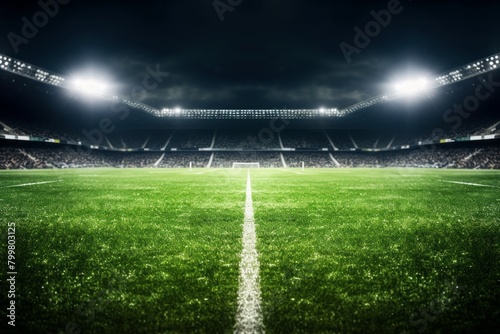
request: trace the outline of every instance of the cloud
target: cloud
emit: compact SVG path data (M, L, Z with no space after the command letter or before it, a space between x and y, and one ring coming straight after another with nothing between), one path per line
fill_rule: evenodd
M237 61L230 61L222 66L219 62L215 68L202 64L194 65L185 59L164 59L159 62L161 69L169 72L170 76L155 90L148 92L147 99L143 101L158 108L171 106L175 104L196 108L203 108L208 105L214 107L228 105L235 107L272 108L290 103L297 106L315 108L319 104L327 104L333 107L345 107L373 96L376 92L371 85L377 78L367 79L366 73L377 71L382 72L387 61L379 59L348 65L332 61L329 57L321 56L316 54L309 57L314 59L314 63L308 59L295 62L293 60L268 64L264 64L262 68L254 64L253 70L237 68L241 64ZM139 82L146 73L147 63L139 60L122 60L116 62L116 68L122 68L128 71L131 82ZM244 73L249 73L248 77Z

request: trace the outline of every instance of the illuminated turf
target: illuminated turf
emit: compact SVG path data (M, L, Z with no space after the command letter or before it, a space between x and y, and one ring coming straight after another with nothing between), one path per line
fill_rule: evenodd
M498 325L500 261L500 196L500 172L390 169L378 170L281 170L251 169L264 324L267 333L318 332L400 333L493 331ZM17 258L17 331L63 334L66 326L77 326L84 333L130 333L231 332L235 323L247 170L130 170L98 169L93 170L37 171L6 171L0 173L0 218L5 236L8 222L16 222ZM487 187L450 183L444 181L465 182L492 186ZM60 181L19 187L8 186L48 181ZM6 294L1 294L2 305L7 305ZM6 292L6 282L2 279L1 290ZM5 255L6 241L3 237L2 248Z

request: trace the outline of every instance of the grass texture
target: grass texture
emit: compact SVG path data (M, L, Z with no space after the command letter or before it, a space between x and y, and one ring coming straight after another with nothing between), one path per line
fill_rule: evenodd
M264 323L267 333L445 333L494 332L499 328L500 246L500 173L492 171L462 171L395 169L283 170L251 169ZM7 273L7 223L16 223L16 332L23 333L168 333L231 333L235 322L246 183L246 170L89 169L56 171L0 171L0 220L2 228L2 252ZM1 280L1 320L6 324L7 282ZM56 182L17 187L12 186L48 181ZM485 185L457 184L463 182Z

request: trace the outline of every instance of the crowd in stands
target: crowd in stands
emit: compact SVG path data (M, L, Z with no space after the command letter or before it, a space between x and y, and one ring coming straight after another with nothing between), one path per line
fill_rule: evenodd
M0 169L78 168L101 167L128 168L188 168L191 162L193 168L206 168L211 161L211 168L231 168L234 162L247 163L259 162L261 168L281 168L285 167L300 168L303 161L306 168L351 168L358 167L381 168L389 167L436 168L500 169L500 147L481 145L477 147L466 147L442 145L428 146L410 150L399 150L379 152L306 152L297 151L293 152L250 152L246 151L236 152L122 152L84 149L77 146L51 144L50 146L36 147L9 146L8 141L1 141L0 152Z
M207 167L210 159L210 153L200 152L167 152L158 166L160 168L188 168L191 162L192 168L202 168Z
M454 129L451 124L443 125L437 132L432 129L425 131L402 131L398 133L393 130L349 129L306 130L286 129L280 132L264 131L260 129L212 129L204 130L182 129L173 130L169 129L118 129L108 134L97 135L82 131L60 130L54 129L49 126L32 123L18 123L20 121L0 119L0 122L8 127L0 126L0 133L14 134L27 136L65 140L72 142L81 143L88 146L93 145L120 149L124 148L158 150L173 148L210 148L215 137L213 148L232 150L238 149L255 150L262 150L286 148L334 148L347 151L357 148L367 149L397 147L448 138L458 138L472 135L500 133L500 125L493 126L498 123L498 119L481 120L464 123Z
M161 157L160 153L118 152L82 149L76 146L58 145L51 148L22 148L0 147L0 169L31 169L54 168L81 168L104 167L126 168L129 167L152 167L156 161Z
M292 168L302 168L302 162L304 162L304 167L309 168L332 168L336 167L331 157L328 153L318 152L319 153L307 152L296 152L292 153L288 152L283 154L287 167Z
M103 140L96 145L114 148L124 148L139 149L146 148L158 150L162 149L166 144L171 132L167 131L145 130L139 129L141 130L127 131L115 131L104 136Z
M440 168L475 168L500 169L500 150L497 139L491 143L444 145L429 145L414 149L399 150L403 146L436 140L434 130L405 132L364 129L323 129L311 130L285 129L279 132L265 131L261 129L206 129L202 130L186 129L117 129L110 133L91 136L83 132L56 129L33 122L22 123L12 119L0 119L0 134L40 137L63 140L63 144L17 144L13 141L0 139L0 169L64 168L89 167L113 167L117 168L138 167L187 168L191 163L193 167L231 168L234 162L259 162L261 167L279 168L288 167L301 167L303 162L307 168L357 167L417 167ZM456 138L473 135L500 133L499 117L485 120L465 122L455 129L449 124L440 131L441 138ZM388 151L368 153L355 151L361 149L388 149ZM83 146L65 145L64 140L83 143ZM118 152L113 149L139 149L139 152ZM85 148L91 145L100 146L99 150ZM213 147L215 152L197 151ZM333 151L317 151L325 148Z
M362 148L374 148L376 144L376 140L378 139L378 135L375 130L367 129L358 129L349 131L349 138L352 142L351 147Z
M7 147L2 147L4 148L0 148L0 169L27 169L42 168L34 161L28 158L21 153L19 149Z
M284 147L289 148L332 148L324 131L320 130L286 130L280 133Z
M420 130L399 132L395 134L395 139L391 146L392 147L400 147L406 145L413 145L414 143L436 141L442 139L452 139L472 136L475 135L482 135L493 134L488 129L498 122L498 118L492 118L494 119L480 120L467 122L463 121L460 123L446 123L424 131Z
M472 148L452 148L441 146L426 146L412 150L403 150L372 153L352 152L354 153L340 152L333 155L342 167L356 167L379 168L393 167L404 168L458 168L479 169L500 169L500 147Z
M177 130L172 137L168 144L167 148L210 148L211 144L213 138L214 132L213 130Z
M27 136L43 138L61 139L76 142L82 141L82 135L76 131L62 129L56 128L50 125L41 125L36 123L22 122L15 120L10 119L7 121L0 119L0 121L11 129L9 132L5 127L0 128L0 133L5 133L13 135Z
M84 168L103 167L126 168L151 168L155 167L164 168L187 168L192 161L192 168L203 168L207 166L210 158L210 153L199 153L169 152L164 154L156 152L120 152L82 149L75 146L69 146L59 145L51 149L45 148L0 148L0 169L31 169L54 168Z
M345 130L339 131L330 130L326 132L328 137L329 137L334 145L334 148L341 150L348 150L354 147L353 143L349 136L349 130Z
M485 169L500 169L500 149L493 147L486 147L488 148L481 149L474 153L474 156L457 162L453 167L457 168L478 169L476 168Z

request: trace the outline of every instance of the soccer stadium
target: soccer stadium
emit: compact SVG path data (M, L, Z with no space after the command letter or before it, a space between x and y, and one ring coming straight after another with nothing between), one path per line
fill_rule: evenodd
M43 0L0 3L0 102L0 216L2 239L1 309L3 333L89 334L93 333L500 333L500 47L498 19L500 5L485 1L428 2L424 1L252 1L248 0L115 2L111 1Z

